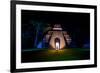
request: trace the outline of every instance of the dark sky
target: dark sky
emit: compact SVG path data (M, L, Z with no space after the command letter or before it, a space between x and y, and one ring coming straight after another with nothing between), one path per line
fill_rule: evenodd
M52 25L57 24L61 24L64 29L71 29L69 30L81 29L88 32L84 32L86 33L89 32L90 17L89 13L73 13L69 12L71 13L65 12L54 12L40 11L32 11L22 10L22 15L23 19L22 22L23 24L26 23L24 24L29 23L30 20L42 22L44 22Z
M28 26L32 27L32 24L31 26L30 21L33 21L31 20L44 23L51 24L52 27L54 24L61 24L63 29L66 31L68 31L71 36L73 39L74 40L79 43L76 44L80 45L78 44L81 43L83 43L83 41L88 40L89 42L90 38L89 40L90 34L90 14L88 13L79 13L65 12L57 12L43 11L36 11L22 10L22 27L24 30L22 31L26 31L27 29L28 28L23 28L24 26Z

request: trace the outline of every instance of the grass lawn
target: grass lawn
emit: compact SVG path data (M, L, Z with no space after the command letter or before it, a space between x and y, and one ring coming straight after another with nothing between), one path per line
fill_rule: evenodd
M53 61L62 61L67 60L65 61L72 60L83 60L90 59L90 50L89 49L81 48L67 48L69 49L58 50L44 49L37 49L39 50L35 49L22 51L22 59L21 57L22 60L20 61L25 62L38 62Z

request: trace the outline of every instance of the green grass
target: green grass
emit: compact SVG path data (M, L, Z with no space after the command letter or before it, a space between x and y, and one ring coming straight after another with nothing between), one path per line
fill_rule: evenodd
M35 50L35 49L31 51L23 51L22 54L22 62L36 62L51 61L57 61L72 60L80 60L89 59L90 58L90 54L89 49L79 48L67 48L69 49L58 50L44 49L39 50Z

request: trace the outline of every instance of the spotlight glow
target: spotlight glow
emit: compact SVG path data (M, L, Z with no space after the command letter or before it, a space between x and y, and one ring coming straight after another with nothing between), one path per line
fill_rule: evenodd
M58 42L56 42L56 50L60 50L60 43Z

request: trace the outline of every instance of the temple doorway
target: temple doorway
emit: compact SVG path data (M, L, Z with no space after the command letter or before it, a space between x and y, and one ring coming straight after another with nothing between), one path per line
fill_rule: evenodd
M55 38L55 46L56 50L60 50L60 39L59 38Z

